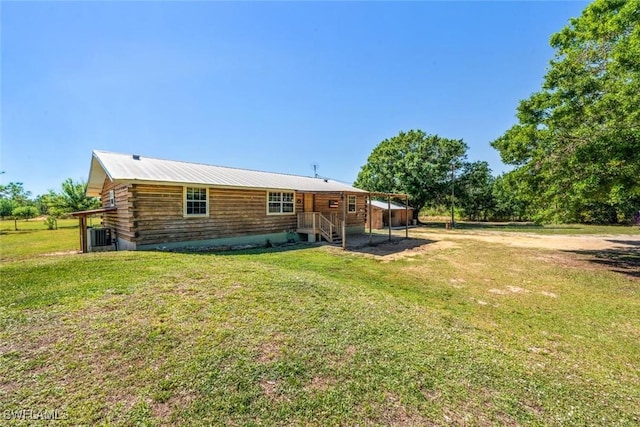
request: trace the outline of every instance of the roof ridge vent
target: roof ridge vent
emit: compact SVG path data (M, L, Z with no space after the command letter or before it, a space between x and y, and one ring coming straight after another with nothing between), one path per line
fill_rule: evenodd
M136 154L133 154L132 157L135 160L140 160L140 155Z

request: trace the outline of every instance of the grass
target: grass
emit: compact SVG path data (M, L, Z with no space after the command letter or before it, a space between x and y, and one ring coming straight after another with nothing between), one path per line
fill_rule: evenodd
M297 247L291 250L202 254L123 252L21 259L2 263L0 274L0 412L27 408L60 411L59 425L202 425L296 425L637 425L640 421L640 282L632 277L582 263L576 256L463 240L445 249L389 262L327 247Z
M58 230L48 230L43 220L32 219L28 221L18 221L18 231L14 231L14 220L6 220L0 221L0 260L4 261L8 260L25 258L47 253L79 251L78 219L64 219L58 220Z
M17 220L18 231L40 231L47 230L47 226L46 226L43 218L36 218L28 220ZM58 220L58 229L77 228L78 226L78 219L74 218L64 218ZM0 220L0 232L15 232L15 228L14 220L10 219L6 219L4 220ZM92 218L93 223L99 223L99 219Z
M640 235L640 227L636 226L612 225L565 224L557 224L539 225L531 223L503 223L456 221L456 229L466 231L489 231L522 232L540 234L581 235L630 235L635 234ZM445 225L447 221L438 220L432 221L427 218L423 218L422 221L427 228L438 229L445 229Z

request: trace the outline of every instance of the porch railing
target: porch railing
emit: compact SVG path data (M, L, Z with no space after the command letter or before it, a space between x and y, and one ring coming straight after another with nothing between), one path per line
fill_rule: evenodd
M299 229L303 229L316 230L318 222L317 217L318 213L314 212L306 212L302 213L298 213L297 222L298 222L297 227Z
M323 215L319 213L319 230L322 235L328 242L333 243L333 239L334 225L331 220L330 220Z
M305 232L318 233L326 240L331 243L333 243L333 238L334 234L342 234L342 220L339 219L337 214L331 213L328 217L318 212L305 212L303 213L298 213L297 220L298 230Z

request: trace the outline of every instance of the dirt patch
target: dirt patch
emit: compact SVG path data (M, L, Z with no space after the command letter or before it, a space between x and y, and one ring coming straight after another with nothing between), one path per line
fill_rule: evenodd
M156 402L152 404L151 409L155 417L165 421L168 420L176 409L188 407L196 398L195 394L191 392L182 392L172 396L167 402Z
M433 239L437 241L444 240L472 240L503 244L507 246L572 251L572 250L600 250L636 246L640 244L640 236L629 235L616 237L600 235L548 235L512 232L485 232L443 233L417 229L413 229L410 234L416 237Z
M62 251L47 253L41 254L41 256L58 256L73 255L82 254L82 252L81 251L77 251L73 250L75 251Z
M526 289L514 286L506 286L506 289L500 289L492 288L487 291L494 294L502 295L519 294L526 294L531 292ZM551 298L555 298L559 297L555 293L546 291L539 291L538 294L546 296Z
M332 378L323 377L315 376L311 381L305 388L309 391L319 391L323 392L327 390L331 387L337 382Z
M274 334L270 340L261 344L259 348L258 361L261 363L270 363L275 361L279 359L282 355L282 348L284 344L284 336L278 334Z
M387 392L384 396L384 401L379 404L377 408L375 408L376 416L371 420L373 425L402 426L433 426L437 425L425 417L415 411L408 408L401 401L397 395ZM364 424L369 425L369 423Z
M442 232L424 228L411 228L408 239L404 238L404 232L394 231L392 241L381 240L382 235L377 235L378 243L374 246L364 246L348 249L353 253L359 253L386 262L402 259L419 261L420 254L439 252L462 247L463 241L477 241L520 248L542 249L554 251L556 253L539 254L532 260L584 270L592 270L607 269L627 274L631 277L640 278L640 235L611 236L607 235L552 235L512 232L488 231L466 231ZM460 283L451 282L453 287L463 287ZM482 266L485 264L479 263L474 265Z
M346 347L345 351L345 355L349 357L349 358L353 357L356 353L357 352L357 348L353 345L350 345Z
M290 399L285 398L278 389L279 389L279 381L275 380L262 379L259 384L260 388L261 388L264 395L271 399L279 401L287 401Z
M450 282L452 287L457 289L461 289L465 287L466 280L461 278L452 278L448 281Z
M553 264L560 265L566 268L571 268L585 270L597 270L597 266L589 265L582 260L576 258L567 254L558 253L556 254L548 254L537 256L533 258L535 260Z
M380 243L374 246L359 248L357 252L383 261L388 262L400 259L414 257L424 253L460 247L454 242L446 240L434 241L417 245L415 239L404 239L402 240L395 240L390 242Z

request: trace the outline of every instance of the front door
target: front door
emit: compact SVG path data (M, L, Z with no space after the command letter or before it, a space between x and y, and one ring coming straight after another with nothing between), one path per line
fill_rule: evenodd
M314 195L309 193L305 193L304 196L304 212L313 212L314 210Z

